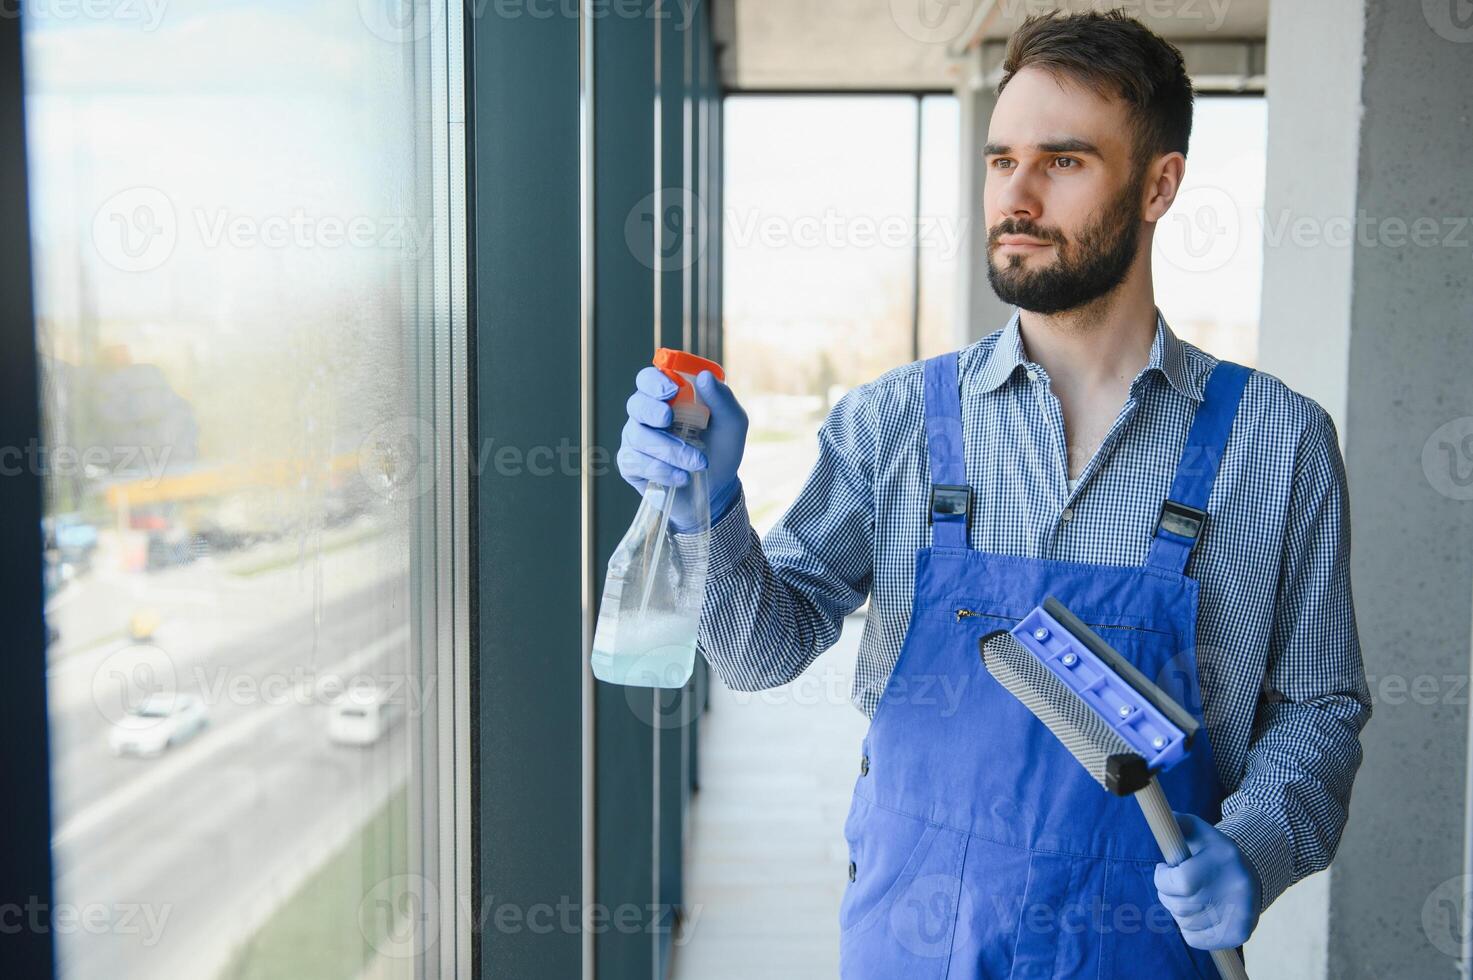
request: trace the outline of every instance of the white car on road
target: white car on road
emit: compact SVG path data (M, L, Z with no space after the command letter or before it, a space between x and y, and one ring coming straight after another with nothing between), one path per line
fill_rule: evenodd
M208 710L203 701L194 695L155 693L146 696L113 726L109 734L109 746L115 755L158 756L171 746L181 744L200 732L208 722Z
M404 707L390 698L384 689L375 685L355 684L331 705L327 735L331 741L342 744L368 745L377 741L400 720Z

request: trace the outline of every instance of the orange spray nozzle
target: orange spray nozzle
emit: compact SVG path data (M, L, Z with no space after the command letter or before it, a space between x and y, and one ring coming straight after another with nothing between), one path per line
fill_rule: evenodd
M663 347L657 349L652 363L677 385L678 390L672 401L673 405L699 401L693 386L694 378L703 370L710 370L718 380L724 381L724 371L719 363L684 351Z
M653 363L662 373L676 384L678 392L669 400L678 421L703 429L708 425L710 416L709 407L702 402L694 388L694 380L702 370L709 370L719 380L724 381L724 371L718 363L684 351L662 347L656 351Z

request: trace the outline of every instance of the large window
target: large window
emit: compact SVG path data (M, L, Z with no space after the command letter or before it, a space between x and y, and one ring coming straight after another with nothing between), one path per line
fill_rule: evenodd
M955 268L960 238L957 103L952 96L750 95L725 99L724 290L726 368L752 420L742 472L754 526L765 532L792 501L817 456L812 434L842 392L916 358L955 348Z
M459 438L447 393L461 368L459 182L446 114L457 97L455 25L442 4L197 1L187 4L34 5L26 10L27 107L44 440L33 458L44 475L57 942L60 975L69 978L344 978L452 974L459 943L449 932L464 869L451 830L461 782L450 768L464 635L456 626L459 536L444 533L463 512L446 451Z

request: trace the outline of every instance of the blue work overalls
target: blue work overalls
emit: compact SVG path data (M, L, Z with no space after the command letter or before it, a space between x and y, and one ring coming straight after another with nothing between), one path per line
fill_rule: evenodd
M914 604L903 647L867 733L845 832L850 854L849 882L840 909L843 978L1217 978L1210 954L1187 947L1170 913L1159 903L1152 876L1161 853L1134 799L1116 797L1091 778L1052 733L990 675L980 659L979 640L986 634L1011 627L1052 594L1202 721L1195 657L1198 584L1183 574L1250 369L1225 361L1216 365L1194 418L1145 564L1138 567L1067 562L970 551L957 352L924 363L925 420L932 486L932 546L917 552ZM1159 778L1172 808L1218 822L1222 795L1204 726L1187 759Z

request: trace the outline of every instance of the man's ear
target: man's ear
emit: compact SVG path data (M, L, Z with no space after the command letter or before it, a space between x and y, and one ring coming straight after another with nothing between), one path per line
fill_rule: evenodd
M1156 158L1148 165L1146 177L1143 183L1143 221L1156 223L1168 212L1180 189L1185 169L1185 156L1179 152L1172 152Z

